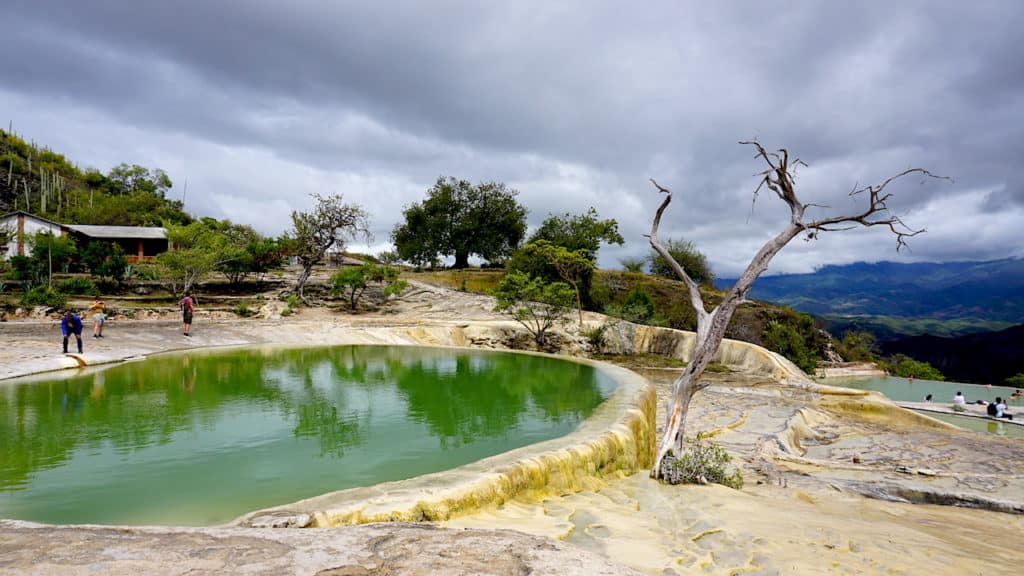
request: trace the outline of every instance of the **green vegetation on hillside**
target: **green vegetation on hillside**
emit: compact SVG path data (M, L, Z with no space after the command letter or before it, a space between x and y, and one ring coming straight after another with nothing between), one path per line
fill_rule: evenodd
M72 224L161 226L166 222L188 224L193 218L183 211L182 202L165 198L172 185L169 175L158 168L152 169L137 165L121 164L104 174L95 169L81 169L63 155L29 142L16 135L0 130L0 212L20 210L62 223Z

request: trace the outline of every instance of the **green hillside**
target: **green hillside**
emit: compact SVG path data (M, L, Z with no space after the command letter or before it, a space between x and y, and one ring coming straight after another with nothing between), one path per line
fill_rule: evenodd
M104 174L94 168L82 169L63 155L0 129L0 213L21 210L59 222L72 224L157 226L166 222L188 224L193 218L185 213L181 202L165 198L173 183L164 171L136 165L120 164Z

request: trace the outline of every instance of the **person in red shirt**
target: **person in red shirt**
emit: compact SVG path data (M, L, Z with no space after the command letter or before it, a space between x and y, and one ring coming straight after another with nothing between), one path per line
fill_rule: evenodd
M179 300L178 304L181 308L183 321L182 331L183 335L187 337L190 336L190 329L193 317L195 302L189 291L186 291L183 297Z

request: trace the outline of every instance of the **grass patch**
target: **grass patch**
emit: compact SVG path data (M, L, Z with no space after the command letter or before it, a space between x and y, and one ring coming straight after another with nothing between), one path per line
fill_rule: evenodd
M462 291L490 295L504 277L506 272L502 269L483 270L479 269L467 269L465 270L441 270L418 272L406 272L402 274L403 278L420 281L430 284L438 285Z

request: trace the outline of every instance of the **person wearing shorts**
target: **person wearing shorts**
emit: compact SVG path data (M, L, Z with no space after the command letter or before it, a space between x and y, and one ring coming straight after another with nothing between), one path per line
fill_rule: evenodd
M89 309L89 311L93 313L92 319L94 320L94 332L93 337L98 339L103 337L103 331L105 320L105 312L104 314L105 305L102 300L96 299Z
M186 291L183 297L179 300L178 304L182 310L182 330L183 336L190 337L190 329L193 317L195 304L195 300L191 297L190 292Z

